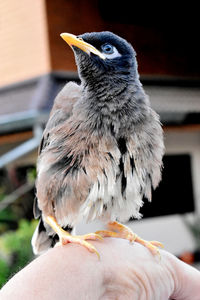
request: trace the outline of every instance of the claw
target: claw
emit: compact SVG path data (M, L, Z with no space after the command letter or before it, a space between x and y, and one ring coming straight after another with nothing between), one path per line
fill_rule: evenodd
M88 233L90 234L81 235L83 236L79 235L81 236L75 236L77 237L84 240L103 240L103 237L97 233Z
M74 243L79 244L83 246L89 250L90 252L95 253L96 253L99 259L100 259L100 257L99 253L93 245L86 241L87 240L101 240L103 239L101 236L94 233L84 235L80 236L74 236L63 233L59 236L61 243L61 245L64 245L68 243Z
M51 216L47 216L45 220L47 224L49 224L59 236L59 241L56 245L56 246L65 245L68 243L75 243L83 246L91 252L96 254L100 260L100 256L98 252L94 246L85 240L101 240L103 239L101 235L95 233L91 233L83 235L74 236L70 235L67 231L63 230L57 222L55 218Z
M151 244L156 246L159 247L164 248L164 246L161 242L155 241L150 241Z
M116 232L105 230L100 230L95 232L96 234L101 236L102 238L105 237L118 237L118 233Z
M137 236L135 233L133 233L131 229L126 226L115 221L108 224L109 229L113 230L115 231L111 231L107 230L96 231L96 234L100 235L103 237L113 237L126 239L130 241L131 243L133 242L137 242L141 244L148 249L154 255L158 255L160 261L161 255L160 257L160 252L158 248L159 247L164 247L163 244L157 241L146 241Z

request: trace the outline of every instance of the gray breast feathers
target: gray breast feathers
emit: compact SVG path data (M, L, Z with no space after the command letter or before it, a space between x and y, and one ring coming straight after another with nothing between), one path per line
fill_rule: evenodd
M38 177L37 194L39 201L39 206L45 215L54 215L61 224L69 224L73 226L83 218L89 220L100 218L124 221L128 219L132 216L136 218L140 217L139 210L143 203L143 196L151 200L151 187L155 188L160 182L163 150L162 130L156 114L152 110L153 119L151 115L143 126L139 126L129 138L120 138L117 140L113 135L107 135L100 137L90 133L83 125L73 121L74 126L65 127L64 131L62 126L52 136L52 142L40 156L38 163Z

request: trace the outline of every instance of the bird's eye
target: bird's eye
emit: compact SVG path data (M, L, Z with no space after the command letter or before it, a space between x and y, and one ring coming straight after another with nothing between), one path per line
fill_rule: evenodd
M104 44L101 47L102 51L104 55L107 59L113 59L117 57L120 57L121 55L116 48L117 47L115 47L112 45L108 43Z
M107 43L107 44L102 45L102 49L105 54L113 54L114 50L114 47L110 44Z

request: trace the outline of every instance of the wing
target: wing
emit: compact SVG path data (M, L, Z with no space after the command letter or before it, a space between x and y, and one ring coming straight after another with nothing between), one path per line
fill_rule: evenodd
M49 144L51 137L52 131L54 131L57 126L59 126L65 121L72 115L73 107L74 105L80 97L81 95L81 87L75 83L71 82L68 82L64 87L57 96L54 101L54 104L52 109L50 113L50 116L45 128L38 151L38 155L40 156L41 154ZM38 206L37 196L34 200L33 210L34 216L35 218L39 218L41 214L41 212Z
M73 82L68 82L64 87L57 96L54 101L54 104L52 109L50 113L50 116L45 128L41 142L39 148L38 154L40 155L43 150L48 145L50 137L51 131L53 129L57 126L61 124L69 118L72 114L74 104L75 104L80 97L81 95L81 86L80 86Z
M150 109L149 115L144 123L141 128L138 127L136 132L133 134L131 140L130 138L129 150L131 154L134 159L134 166L136 170L141 187L141 194L151 201L151 188L155 189L158 185L161 179L162 163L162 159L164 152L163 131L157 114L154 110Z

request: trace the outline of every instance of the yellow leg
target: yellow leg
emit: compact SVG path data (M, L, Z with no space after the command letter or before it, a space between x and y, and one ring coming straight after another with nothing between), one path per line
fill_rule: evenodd
M111 230L104 230L96 231L96 234L98 234L102 236L103 237L114 237L126 239L130 241L131 242L135 241L141 244L150 250L153 255L158 254L160 257L160 253L158 247L163 247L163 244L159 242L155 241L148 241L144 240L139 237L134 233L133 233L131 229L126 226L115 221L113 222L108 223L108 228Z
M59 241L58 245L64 245L68 243L74 243L79 244L83 246L89 250L89 251L97 254L98 258L100 258L99 254L95 247L91 244L86 241L87 240L100 240L104 239L99 235L95 233L89 233L89 234L73 236L66 231L62 229L60 225L57 222L55 218L51 216L47 216L44 220L58 235L59 237Z

